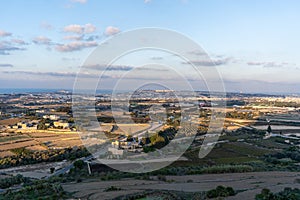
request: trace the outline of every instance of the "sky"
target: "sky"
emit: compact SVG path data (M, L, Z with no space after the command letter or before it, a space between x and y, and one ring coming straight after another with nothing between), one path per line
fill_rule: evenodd
M225 91L237 92L300 93L300 57L298 56L300 43L300 22L300 2L296 0L265 0L247 0L243 1L229 0L224 1L220 0L126 0L34 0L30 1L12 0L1 1L0 24L0 88L45 88L72 89L76 75L89 57L102 43L118 35L134 29L150 27L173 30L188 37L200 45L215 64L215 67L204 63L199 56L194 58L193 62L201 62L205 68L216 68L219 72L225 87ZM153 62L175 65L176 60L171 56L161 52L156 52L137 52L115 61L113 70L109 70L102 86L103 89L111 89L124 73L129 71L142 64L140 57L149 57L148 63ZM156 77L157 81L165 79L167 72L163 73L160 67L154 66L151 73L149 67L143 70ZM178 61L178 67L184 71L187 67L182 61ZM132 76L130 82L123 84L133 84L136 77Z

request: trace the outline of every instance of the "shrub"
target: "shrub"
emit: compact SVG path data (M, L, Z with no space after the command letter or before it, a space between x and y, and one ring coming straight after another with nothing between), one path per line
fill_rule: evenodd
M78 160L76 161L75 161L73 165L74 165L75 169L83 169L84 163L84 161L82 160Z
M116 191L123 190L121 188L113 186L111 186L107 188L103 191L106 192L112 191Z
M163 181L167 182L165 181L167 181L166 176L162 175L159 175L157 176L158 180Z
M209 190L206 194L207 198L212 198L223 197L234 196L236 193L232 187L217 186L217 188L215 189Z
M296 188L294 189L288 188L284 188L284 190L280 192L276 193L269 192L271 191L265 187L264 189L262 189L261 193L256 195L255 198L257 200L276 200L274 199L283 200L287 199L290 200L296 200L300 199L300 189Z
M12 186L17 184L26 183L30 182L30 179L26 177L21 176L23 175L18 174L18 175L12 177L1 179L0 180L0 188L3 189L8 188Z

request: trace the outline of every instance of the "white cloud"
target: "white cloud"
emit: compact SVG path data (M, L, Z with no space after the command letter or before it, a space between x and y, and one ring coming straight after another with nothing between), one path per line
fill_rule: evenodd
M66 35L68 36L64 36L63 39L66 40L78 40L76 41L82 40L83 36L81 35Z
M89 42L75 41L73 42L71 42L67 44L63 44L57 45L55 49L58 51L63 52L68 52L77 51L81 50L85 48L94 47L98 45L97 43L93 41Z
M108 26L105 31L105 35L109 36L112 35L116 34L120 32L120 29L116 27L110 26Z
M82 34L84 30L84 29L81 25L75 24L70 24L72 25L65 26L64 29L65 32L71 32L79 34Z
M250 66L261 66L265 68L282 68L287 67L291 68L298 69L297 65L295 63L281 62L273 62L275 61L267 62L259 62L251 61L246 63Z
M47 45L51 44L51 39L44 36L37 36L39 37L35 37L32 41L36 44L43 45Z
M0 37L5 37L13 35L12 34L12 33L7 32L3 30L0 30Z
M84 28L84 32L87 33L92 33L96 31L96 27L93 25L89 23L85 25Z
M84 25L72 24L64 27L64 32L70 32L80 34L86 33L87 34L92 33L96 31L96 27L92 24L89 23Z
M144 3L150 3L152 1L150 0L144 0Z
M19 45L27 45L27 44L24 40L18 39L12 39L11 42L12 42Z

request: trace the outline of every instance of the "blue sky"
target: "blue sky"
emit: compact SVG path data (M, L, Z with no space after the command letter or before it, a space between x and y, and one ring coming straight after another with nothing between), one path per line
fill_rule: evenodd
M258 92L289 92L294 93L299 91L300 58L298 55L300 43L300 26L298 26L300 19L300 2L296 0L278 1L280 0L266 1L253 0L243 1L229 0L225 1L219 0L204 1L200 0L134 0L128 1L118 0L35 0L31 1L12 0L1 2L0 23L0 88L72 88L75 74L86 59L99 43L117 33L133 29L145 27L155 27L171 29L186 35L201 45L214 61L218 63L217 67L223 78L225 86L228 91ZM134 65L134 57L131 63L129 59L119 64Z

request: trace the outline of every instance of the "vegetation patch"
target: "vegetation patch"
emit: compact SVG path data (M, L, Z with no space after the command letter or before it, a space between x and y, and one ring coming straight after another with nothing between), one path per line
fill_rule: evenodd
M106 192L115 191L119 191L123 189L120 188L115 186L111 186L107 188L103 191Z
M0 194L0 200L25 200L44 199L65 199L70 198L70 195L66 193L63 189L60 184L55 184L44 181L37 181L30 185L24 187L20 190L15 192L9 190L2 194Z
M206 197L210 199L213 198L223 197L234 196L236 193L232 187L219 186L215 189L214 189L207 191L206 196Z
M265 188L266 189L262 189L261 193L256 195L255 198L255 200L290 200L299 200L300 198L300 189L296 188L295 189L289 188L284 188L284 190L277 193L272 193L269 189Z

